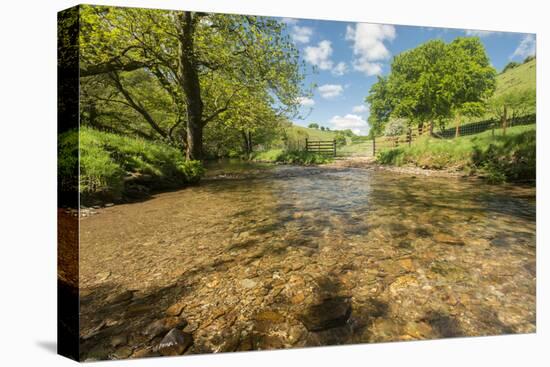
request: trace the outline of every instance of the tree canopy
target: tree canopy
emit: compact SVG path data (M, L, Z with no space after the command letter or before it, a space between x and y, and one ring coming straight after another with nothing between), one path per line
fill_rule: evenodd
M390 74L386 77L380 77L372 87L366 99L370 106L371 115L368 120L375 132L381 133L383 127L391 117L404 118L412 124L421 126L428 122L433 129L434 123L443 123L448 119L459 114L479 114L483 109L486 101L494 92L496 85L495 79L496 73L490 62L483 45L477 37L460 37L449 43L439 40L432 40L396 56L393 60Z
M188 159L203 159L203 133L206 126L222 124L236 132L258 130L262 124L268 125L284 116L290 117L298 114L298 97L308 93L302 88L304 63L300 62L298 51L284 29L286 24L264 17L146 9L137 9L100 6L81 6L80 61L84 121L94 126L123 131L154 139L160 139L186 149Z

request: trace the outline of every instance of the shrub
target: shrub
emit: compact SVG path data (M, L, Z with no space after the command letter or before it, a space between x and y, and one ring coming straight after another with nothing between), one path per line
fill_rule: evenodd
M506 65L502 71L502 73L504 73L509 70L517 67L520 66L520 63L512 61Z
M490 181L495 182L532 180L536 179L536 134L534 130L531 130L507 137L500 137L496 144L491 144L485 149L476 148L472 158L473 164L484 171Z
M339 147L343 146L347 144L347 139L345 134L338 131L334 138L335 141L337 146Z
M180 163L178 168L179 168L181 172L185 175L186 181L190 183L197 183L204 174L204 167L200 161L185 161Z
M403 135L407 131L408 123L406 119L402 118L391 118L386 125L384 129L384 135L387 136L396 136Z
M528 56L524 59L523 63L526 63L535 59L537 57L534 55L530 55Z

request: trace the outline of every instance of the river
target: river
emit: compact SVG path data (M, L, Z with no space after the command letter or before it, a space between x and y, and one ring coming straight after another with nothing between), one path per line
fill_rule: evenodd
M82 359L93 359L157 356L156 346L170 327L180 327L194 339L186 354L326 345L534 332L536 327L535 298L536 289L535 188L509 185L488 185L478 180L416 176L372 168L302 167L259 164L212 164L202 184L177 191L159 194L148 200L99 209L97 214L81 219L80 271Z

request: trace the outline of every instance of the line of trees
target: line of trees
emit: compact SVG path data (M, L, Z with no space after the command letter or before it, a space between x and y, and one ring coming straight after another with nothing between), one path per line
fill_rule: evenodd
M462 118L466 116L479 116L486 111L488 100L496 89L496 71L491 65L483 45L478 37L460 37L447 44L441 40L432 40L398 55L392 61L390 75L383 77L379 77L377 82L372 86L366 99L370 106L369 124L371 125L371 134L381 134L390 119L405 118L411 126L416 126L422 130L426 124L432 134L435 124L444 125L451 119L455 120L457 137Z
M146 139L160 140L185 150L188 160L204 159L204 142L206 138L234 143L240 139L244 151L251 151L251 137L266 138L283 121L298 114L298 97L309 94L302 86L305 65L299 58L299 52L285 30L285 25L270 18L251 16L212 14L197 12L123 8L100 6L81 6L77 15L80 26L79 45L80 51L81 105L81 122L95 128L139 136Z

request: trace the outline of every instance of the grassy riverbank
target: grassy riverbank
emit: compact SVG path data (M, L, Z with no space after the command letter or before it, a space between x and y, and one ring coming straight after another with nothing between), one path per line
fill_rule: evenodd
M283 149L273 149L265 151L252 154L251 160L259 162L267 162L291 164L307 165L320 164L331 162L334 159L325 155L302 151L286 151Z
M491 131L472 136L461 137L454 139L439 139L427 137L418 140L409 147L401 147L380 152L377 156L377 161L382 164L399 166L404 165L414 165L422 168L433 169L444 169L462 171L466 173L476 173L486 177L491 182L519 181L532 180L536 179L536 131L534 125L508 128L505 137L499 129L493 137Z
M80 134L74 130L59 136L59 167L62 177L68 178L67 182L62 183L66 190L79 190L84 202L108 200L116 200L147 195L150 191L164 189L180 187L186 184L197 182L203 173L203 169L201 163L197 161L186 161L182 152L168 145L110 133L103 132L88 128L80 128ZM78 149L80 149L80 167L77 166ZM80 168L80 175L79 181L74 175Z

